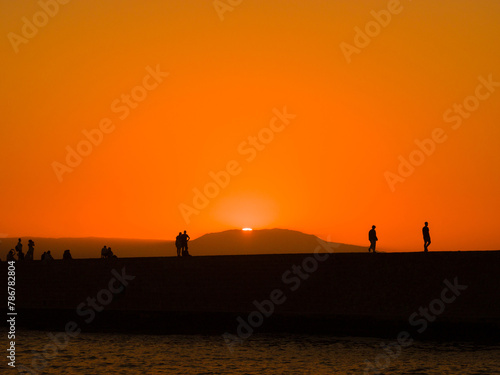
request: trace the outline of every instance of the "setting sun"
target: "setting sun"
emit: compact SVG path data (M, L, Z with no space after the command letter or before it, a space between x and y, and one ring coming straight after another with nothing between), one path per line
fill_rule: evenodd
M500 0L380 0L360 1L338 0L85 0L0 0L0 64L0 267L3 271L0 299L4 303L3 364L22 373L73 374L82 373L261 374L294 373L424 373L500 374L500 239L498 235L500 201Z
M354 245L367 245L367 232L375 222L379 231L381 251L416 251L422 248L420 231L428 220L435 250L498 249L497 225L500 155L498 150L500 107L500 54L492 47L500 43L500 2L458 2L373 1L362 4L346 1L220 1L76 2L45 0L38 2L3 2L2 23L2 127L0 131L0 208L0 232L15 237L106 237L169 240L182 228L193 238L233 228L287 228ZM9 249L0 245L3 256Z

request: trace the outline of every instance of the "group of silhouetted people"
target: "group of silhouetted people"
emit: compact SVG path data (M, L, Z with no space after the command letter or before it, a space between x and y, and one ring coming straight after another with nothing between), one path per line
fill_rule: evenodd
M25 261L30 261L34 260L34 249L35 245L34 241L30 239L28 242L28 250L26 254L24 254L22 241L19 237L17 244L14 249L10 250L7 255L7 261L16 261L20 262ZM113 254L111 247L104 246L104 247L101 251L101 258L117 258L117 256ZM45 262L54 260L50 250L41 254L40 260ZM73 258L71 253L69 249L63 251L62 260L72 260ZM186 252L187 250L187 244L186 246Z
M35 243L30 239L28 242L28 250L26 254L24 254L22 248L23 247L20 237L14 251L12 248L7 255L7 261L30 261L34 259L34 249ZM190 256L188 249L188 243L190 238L185 229L184 233L180 232L179 233L176 238L175 244L177 251L177 256ZM368 238L370 243L368 250L370 252L376 253L376 244L378 240L376 232L376 227L374 224L368 234ZM428 248L431 243L430 233L428 223L426 221L422 230L424 245L424 252L428 253ZM110 247L104 246L101 251L101 258L118 258L113 253ZM46 261L55 260L51 254L49 250L41 255L41 260ZM63 260L71 260L72 258L70 250L65 250L63 254ZM17 252L17 260L15 256Z
M190 240L190 236L186 233L186 229L183 234L181 231L176 238L175 244L177 251L177 256L190 256L189 252L188 251L188 241Z
M30 261L34 260L34 249L35 245L34 241L30 239L28 242L28 251L24 255L22 241L19 237L17 244L14 249L10 250L7 255L7 261L20 261L18 262L26 261ZM50 251L46 251L48 252L43 252L40 259L43 261L49 261L54 260L53 256L52 256ZM63 256L63 260L67 260L72 259L71 255L70 250L65 250ZM15 258L17 254L17 259Z
M376 233L376 227L374 224L368 234L368 238L370 243L370 247L368 249L369 252L373 251L373 253L376 253L376 243L378 240ZM430 233L428 225L428 222L425 222L422 231L424 243L424 252L427 253L428 251L428 247L431 243Z

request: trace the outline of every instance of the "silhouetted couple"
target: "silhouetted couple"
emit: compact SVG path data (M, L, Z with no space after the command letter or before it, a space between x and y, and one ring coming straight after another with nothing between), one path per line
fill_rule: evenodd
M184 233L180 232L179 231L179 235L176 238L175 244L177 249L177 256L188 256L190 255L188 251L188 242L190 239L189 235L187 234L185 229Z
M17 251L17 259L18 261L29 260L33 260L34 250L34 242L30 239L28 242L28 250L26 254L24 254L22 248L23 246L20 238L19 237L17 245L15 247L15 251L14 253L14 248L10 250L9 254L12 253L9 257L12 259L10 260L15 260L14 255Z
M114 255L110 247L104 246L101 251L101 258L117 258L116 255Z
M41 261L45 262L54 260L53 256L52 256L50 251L46 251L48 252L44 252L41 256Z

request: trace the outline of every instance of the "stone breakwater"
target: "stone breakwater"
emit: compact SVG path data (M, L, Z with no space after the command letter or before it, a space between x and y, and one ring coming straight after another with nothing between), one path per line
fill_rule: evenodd
M380 254L302 254L145 258L59 260L44 264L39 261L17 263L16 290L19 327L64 331L67 322L75 322L85 330L168 333L215 333L264 332L327 333L325 334L392 336L400 331L410 331L422 338L430 337L498 339L500 331L500 252L470 252L402 253ZM5 288L0 291L4 302L7 298Z

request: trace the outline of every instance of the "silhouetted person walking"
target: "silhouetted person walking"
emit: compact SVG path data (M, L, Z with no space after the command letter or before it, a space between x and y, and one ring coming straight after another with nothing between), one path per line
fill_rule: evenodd
M186 229L183 234L181 236L181 244L182 256L189 256L188 247L188 242L190 239L189 235L186 233Z
M428 252L428 247L431 243L431 240L429 231L428 222L425 222L425 226L422 229L423 236L424 242L424 252Z
M175 244L177 251L177 255L178 257L181 256L182 242L182 232L179 232L178 236L176 238Z
M370 246L368 250L370 252L372 249L374 254L376 251L376 243L378 240L375 229L376 227L374 224L369 232L369 236Z

